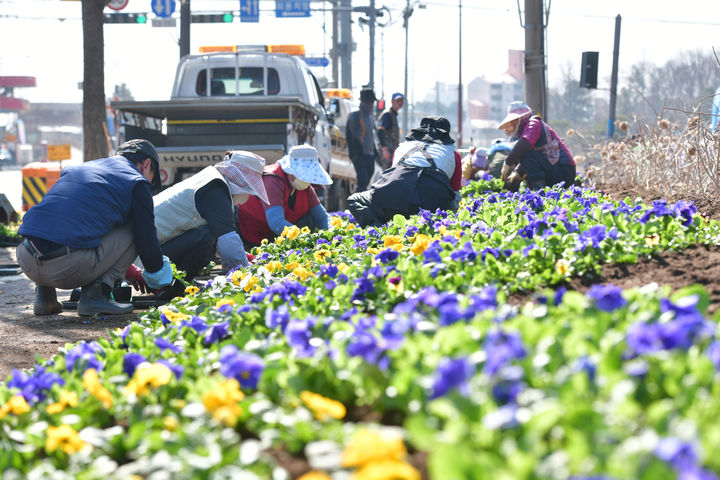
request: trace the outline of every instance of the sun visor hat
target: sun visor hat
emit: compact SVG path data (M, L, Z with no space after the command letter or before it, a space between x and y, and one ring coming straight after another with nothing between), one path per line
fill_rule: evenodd
M501 122L498 126L498 129L502 129L504 125L509 123L516 119L528 117L532 114L531 108L525 103L520 101L516 101L511 103L508 107L506 116Z
M278 162L285 173L293 175L300 180L315 185L331 185L333 182L331 177L324 169L319 162L317 150L314 147L305 145L291 147L288 153Z
M151 185L153 189L158 190L161 188L161 181L159 167L159 155L152 143L147 140L141 139L134 139L125 142L119 146L116 152L116 155L122 155L125 153L141 153L151 159L151 165L154 175Z
M264 158L254 153L247 151L229 151L226 155L223 161L214 166L223 176L228 184L231 194L234 195L247 193L247 194L256 196L265 203L269 205L269 201L262 177L266 162Z

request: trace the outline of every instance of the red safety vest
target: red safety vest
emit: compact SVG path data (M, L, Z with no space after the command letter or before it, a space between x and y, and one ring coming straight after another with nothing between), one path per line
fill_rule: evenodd
M238 228L243 238L255 244L259 245L263 239L273 239L276 235L269 227L262 202L257 196L251 196L247 202L238 206ZM300 218L309 213L309 188L301 191L295 191L295 202L293 208L289 207L290 194L293 189L279 163L264 167L263 180L267 176L274 176L282 179L285 186L283 196L283 207L285 219L289 222L295 224Z

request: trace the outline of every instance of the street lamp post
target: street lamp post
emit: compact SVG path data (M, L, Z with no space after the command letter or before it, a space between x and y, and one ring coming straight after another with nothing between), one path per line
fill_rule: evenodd
M405 98L405 107L403 110L403 135L406 135L408 131L408 110L410 106L408 99L408 41L409 19L413 12L413 9L410 5L410 0L406 0L406 7L403 12L403 17L404 21L403 26L405 29L405 54L404 77L404 89L403 93Z

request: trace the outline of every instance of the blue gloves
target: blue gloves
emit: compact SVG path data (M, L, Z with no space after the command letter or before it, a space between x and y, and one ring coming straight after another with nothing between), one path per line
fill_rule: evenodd
M145 270L143 272L143 277L148 286L153 289L158 289L171 284L173 280L172 269L169 258L167 256L163 256L163 266L156 272L152 273Z

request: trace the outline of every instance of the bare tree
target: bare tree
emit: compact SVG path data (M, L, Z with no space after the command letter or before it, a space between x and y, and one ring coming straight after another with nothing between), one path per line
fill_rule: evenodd
M83 45L84 57L83 96L83 114L84 162L108 156L108 145L105 130L105 122L104 60L103 10L109 0L82 0Z

